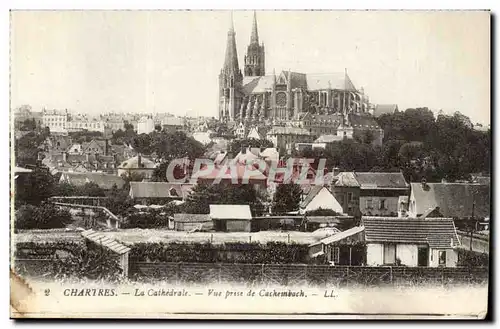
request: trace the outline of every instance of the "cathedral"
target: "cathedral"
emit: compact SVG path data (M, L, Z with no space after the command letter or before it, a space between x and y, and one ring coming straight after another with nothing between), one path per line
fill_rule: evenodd
M298 120L306 114L321 115L333 115L341 118L341 124L348 124L349 116L358 114L363 115L369 111L369 102L362 89L358 90L351 81L346 71L339 73L310 74L287 71L266 75L265 60L265 49L264 44L259 42L257 19L254 11L251 36L244 60L243 74L239 66L236 45L236 35L231 17L231 26L228 32L224 64L219 76L219 120L226 122L235 122L254 125L261 124L270 124L277 125L291 122Z

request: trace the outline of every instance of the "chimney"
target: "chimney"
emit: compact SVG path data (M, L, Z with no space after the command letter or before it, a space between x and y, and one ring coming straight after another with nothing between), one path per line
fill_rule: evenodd
M241 153L244 154L246 153L246 148L247 150L246 146L242 146L241 149Z
M138 155L138 160L137 164L138 168L141 168L142 166L142 160L140 152Z
M427 184L426 182L426 178L422 178L421 182L422 188L426 188Z
M338 167L334 167L332 170L332 174L334 177L338 175L340 173L340 169Z
M453 237L450 237L450 246L453 247L454 247L454 244Z
M109 154L109 152L108 139L105 139L105 156L108 156Z
M67 152L65 151L62 152L63 160L65 162L67 162Z
M90 152L87 152L86 155L86 162L90 162Z

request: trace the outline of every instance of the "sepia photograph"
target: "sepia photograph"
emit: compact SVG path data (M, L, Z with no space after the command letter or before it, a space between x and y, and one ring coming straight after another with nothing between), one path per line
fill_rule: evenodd
M271 319L484 319L489 315L491 183L491 11L485 10L54 10L10 10L10 318Z

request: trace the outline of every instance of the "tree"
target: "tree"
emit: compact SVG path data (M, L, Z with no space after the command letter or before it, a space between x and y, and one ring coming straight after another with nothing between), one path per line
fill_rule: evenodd
M39 206L39 207L31 205L24 205L20 207L15 216L15 229L44 229L63 228L72 221L71 214L66 210L57 209L53 204L46 203Z
M15 202L17 206L24 204L38 205L50 197L54 195L55 187L56 182L55 182L54 178L47 170L37 167L30 173L16 179L15 198Z
M113 214L121 216L125 215L133 206L133 201L129 197L129 192L130 186L128 182L120 189L117 188L116 183L112 188L107 194L104 202L104 206L112 212Z
M200 214L209 214L209 204L230 204L249 205L253 215L260 215L263 211L264 208L260 197L254 187L248 184L238 185L214 184L201 183L195 186L185 202L181 207L181 211L185 213Z
M41 151L40 146L50 134L50 132L47 127L46 129L36 130L32 131L25 135L15 141L14 152L15 154L16 164L20 166L31 165L36 165L38 158L38 152Z
M277 188L273 198L272 207L272 213L277 214L281 214L285 213L299 210L299 206L301 201L302 191L301 187L296 184L282 184L277 186Z
M35 119L33 118L29 119L29 118L23 121L20 128L21 131L33 131L37 128Z
M327 209L319 208L311 211L307 211L306 213L306 216L339 216L340 214L331 209Z
M271 148L273 147L273 143L271 141L263 139L264 140L253 139L255 138L251 138L249 139L241 139L243 140L237 139L233 140L230 145L230 149L234 151L235 152L237 152L243 148L241 147L258 148Z

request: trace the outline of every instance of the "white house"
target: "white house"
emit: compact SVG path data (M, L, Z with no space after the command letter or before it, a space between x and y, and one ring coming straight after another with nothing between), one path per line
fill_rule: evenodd
M456 267L458 259L457 249L460 245L460 241L457 235L453 220L449 218L437 218L427 219L383 217L362 217L362 223L365 229L366 255L367 266L394 265L440 267Z
M299 213L304 214L310 211L320 209L330 209L340 214L344 213L342 207L332 193L324 186L315 186L310 189L308 193L300 204L300 208Z
M155 126L153 118L149 117L143 117L138 121L137 128L137 133L140 134L148 134L154 131Z

